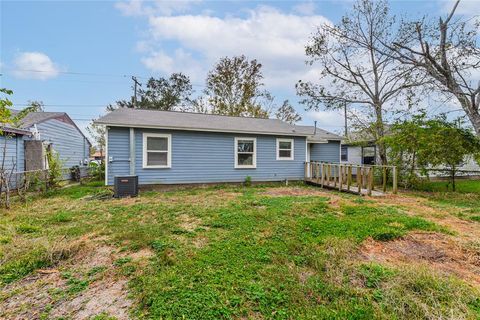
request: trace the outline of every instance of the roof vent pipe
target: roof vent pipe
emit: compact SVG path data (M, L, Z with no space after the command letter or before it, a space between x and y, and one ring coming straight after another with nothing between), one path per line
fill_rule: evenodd
M316 135L317 126L317 122L315 119L314 124L314 131L313 135Z

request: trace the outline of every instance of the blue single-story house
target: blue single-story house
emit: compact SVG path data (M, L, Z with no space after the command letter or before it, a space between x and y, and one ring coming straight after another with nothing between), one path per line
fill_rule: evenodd
M15 127L11 126L0 126L0 166L3 162L3 167L6 172L15 171L17 175L12 175L12 180L21 178L23 171L39 170L48 168L46 157L46 149L50 148L59 154L64 170L69 168L75 165L86 166L88 162L91 144L85 136L68 115L63 112L33 112L26 115ZM64 177L66 179L70 178L70 173L66 170ZM3 152L5 146L6 148L5 159L3 159ZM14 188L16 184L13 180L10 187ZM19 111L13 110L14 114Z
M341 137L332 133L310 126L293 125L276 119L265 119L167 111L160 111L120 108L99 119L95 122L106 126L106 185L112 185L115 176L138 175L140 185L155 184L180 184L242 182L249 176L254 181L267 181L300 180L304 178L304 161L339 162Z

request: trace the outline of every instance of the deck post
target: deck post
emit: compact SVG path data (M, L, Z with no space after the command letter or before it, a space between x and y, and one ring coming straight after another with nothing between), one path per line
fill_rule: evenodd
M368 176L367 189L367 193L370 197L372 195L373 183L373 167L370 167L368 171Z
M343 169L342 165L338 165L339 171L339 178L338 176L339 184L339 191L342 191L343 179Z
M324 187L324 183L325 169L324 170L325 164L323 163L321 163L321 185L322 189Z
M330 186L330 182L331 170L331 165L329 164L327 164L327 181L326 185L329 186Z
M393 194L397 194L397 168L395 165L393 168Z
M307 176L307 172L308 162L305 162L304 165L304 178L306 181L308 177Z
M357 181L358 189L358 193L361 194L362 184L363 184L362 181L362 169L361 167L357 167Z
M350 191L351 184L352 182L352 167L351 165L347 167L347 190Z
M333 183L334 189L337 185L337 165L333 165Z
M318 184L320 180L320 175L319 177L320 171L320 163L317 162L316 165L316 180L317 184Z

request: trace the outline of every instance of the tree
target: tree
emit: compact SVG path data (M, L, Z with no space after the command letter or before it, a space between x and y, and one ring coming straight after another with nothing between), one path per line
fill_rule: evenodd
M262 82L263 76L261 68L263 66L254 59L250 61L243 55L230 58L226 56L220 60L208 74L206 81L206 86L204 93L207 97L211 113L234 116L246 116L264 118L268 118L273 98L269 92L263 89L264 84Z
M151 109L169 111L178 110L184 110L188 109L191 102L190 97L193 93L193 89L189 77L181 73L174 73L168 78L162 78L156 79L152 77L148 81L146 85L146 90L139 89L139 96L138 107L144 109Z
M13 103L9 100L7 96L13 94L13 91L5 88L0 88L0 92L3 96L0 99L0 133L2 133L1 130L1 126L10 124L12 121L12 116L11 109L10 109L13 105Z
M360 108L362 116L368 119L357 118L357 125L370 132L377 144L382 164L387 164L387 153L382 139L385 134L385 114L387 107L391 106L402 96L411 95L413 88L420 85L412 69L407 67L400 67L392 57L392 53L383 47L383 43L391 43L394 38L392 31L395 25L395 17L390 15L388 3L384 1L359 0L354 6L353 11L343 17L338 25L323 24L317 31L306 48L309 65L318 64L320 68L320 78L318 83L299 81L296 86L298 94L303 97L301 103L305 104L306 110L317 109L324 105L328 109L336 109L343 108L347 104L355 108ZM376 49L381 46L383 50Z
M472 76L473 72L480 70L480 49L477 44L480 21L474 23L470 21L452 20L460 1L457 0L445 20L441 17L437 24L429 21L424 17L421 21L404 22L401 29L400 40L388 45L388 49L398 61L405 65L422 71L433 80L439 91L443 93L447 92L455 98L466 113L477 134L480 135L480 80L476 84Z
M94 140L98 148L101 155L102 157L104 154L104 152L106 144L106 127L102 125L95 124L94 119L87 128L88 133L89 133Z
M417 168L424 169L428 168L428 151L429 137L425 130L426 114L424 111L417 115L413 115L411 119L402 121L398 121L393 124L390 129L390 134L383 139L389 151L389 158L392 164L398 167L400 175L406 187L414 186L417 182L418 176L416 172Z
M143 109L149 109L169 111L177 110L184 111L190 108L191 102L192 102L190 98L193 92L193 88L189 77L181 73L172 73L169 78L159 77L161 78L156 79L152 77L147 81L146 89L139 88L137 95L137 105L135 105L135 100L133 96L130 101L124 100L117 101L115 105L111 104L107 106L107 111L112 111L118 108L132 108L137 107Z
M458 168L463 162L467 156L472 156L477 157L480 153L480 139L471 130L461 127L459 121L448 121L445 115L440 115L433 119L427 119L424 113L409 120L403 121L395 124L392 129L392 134L385 140L398 164L403 164L403 169L407 168L411 183L415 174L415 168L420 168L426 170L431 167L445 166L449 172L453 191L455 191L455 178Z
M298 114L294 108L289 102L289 100L284 100L284 101L281 107L276 110L275 117L278 119L292 124L302 120L302 117Z

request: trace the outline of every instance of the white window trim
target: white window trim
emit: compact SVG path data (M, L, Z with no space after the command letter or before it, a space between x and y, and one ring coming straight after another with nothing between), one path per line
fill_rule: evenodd
M171 138L171 134L146 133L143 133L143 168L148 168L146 169L155 168L171 168L171 158L172 150L171 143L172 139ZM168 143L167 158L167 165L148 165L147 162L147 137L167 138ZM165 152L163 151L156 151L159 152ZM154 151L149 151L152 152L156 152Z
M294 139L278 138L276 140L276 160L294 160ZM291 153L290 157L280 157L280 142L290 142L291 144ZM288 149L283 149L286 150Z
M256 143L256 138L248 137L235 137L234 150L234 168L239 169L247 169L256 168L256 160L257 156ZM239 165L238 162L238 141L240 140L249 140L253 141L254 145L253 152L253 164L251 165Z

